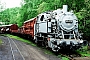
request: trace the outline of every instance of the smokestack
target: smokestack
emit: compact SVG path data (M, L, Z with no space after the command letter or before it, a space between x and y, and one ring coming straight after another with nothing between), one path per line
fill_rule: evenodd
M67 7L67 5L63 5L63 11L64 13L67 12L68 5Z

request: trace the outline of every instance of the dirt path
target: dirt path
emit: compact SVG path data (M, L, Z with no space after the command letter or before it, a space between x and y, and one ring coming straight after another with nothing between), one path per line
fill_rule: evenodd
M38 47L32 46L14 39L11 39L7 37L4 37L4 36L0 36L0 39L2 39L3 40L3 44L0 46L0 60L62 60L56 57L57 56L49 55L49 54L46 54L44 53L45 52L38 48ZM10 47L11 44L11 47ZM13 51L13 54L12 54ZM11 48L11 47L13 47Z

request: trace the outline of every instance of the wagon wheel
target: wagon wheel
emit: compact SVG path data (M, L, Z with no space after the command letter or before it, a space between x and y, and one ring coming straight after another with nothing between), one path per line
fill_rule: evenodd
M45 47L48 48L49 46L48 45L48 41L49 40L45 39Z
M40 39L37 37L36 36L35 42L38 46L42 46L42 42L38 40Z

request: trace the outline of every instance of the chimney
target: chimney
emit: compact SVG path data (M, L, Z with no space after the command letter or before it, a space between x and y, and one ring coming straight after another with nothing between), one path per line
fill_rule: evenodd
M67 11L68 6L67 5L63 5L63 12L66 13Z

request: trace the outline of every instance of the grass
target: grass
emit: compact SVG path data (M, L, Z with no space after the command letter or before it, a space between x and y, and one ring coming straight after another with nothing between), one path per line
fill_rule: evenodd
M68 58L64 57L62 57L62 60L70 60Z
M87 46L83 46L82 49L79 49L75 51L77 52L82 55L80 56L82 57L90 57L90 50L88 50L88 44ZM62 58L62 60L70 60L68 58L60 55L57 56Z
M66 57L61 55L58 55L58 58L61 58L63 60L70 60Z
M0 38L0 46L2 44L2 40Z
M43 50L45 54L56 55L49 49L44 48Z
M33 46L35 46L37 45L32 42L28 40L21 38L20 37L8 34L5 35L11 38L13 38L20 41L24 42Z
M90 50L88 50L88 44L87 46L83 46L83 48L82 49L78 49L77 52L83 56L81 57L87 57L85 56L90 57Z

